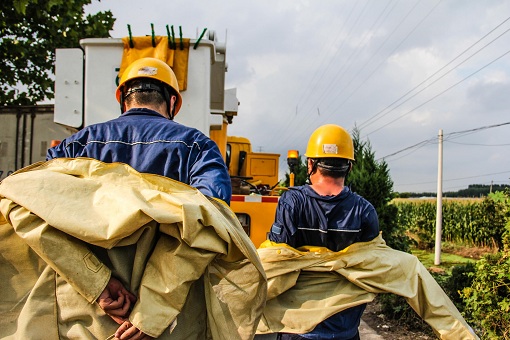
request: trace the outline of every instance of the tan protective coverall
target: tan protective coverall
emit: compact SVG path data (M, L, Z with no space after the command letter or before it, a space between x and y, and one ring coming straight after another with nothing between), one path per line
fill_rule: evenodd
M253 339L266 300L267 284L263 269L254 247L233 213L224 203L207 198L194 188L161 176L138 173L129 166L119 163L107 164L95 160L81 159L58 159L29 166L4 179L0 184L0 295L0 338L32 339L41 338L105 339L113 335L118 325L94 303L112 274L139 297L128 319L146 334L163 339Z
M259 247L258 251L268 279L268 300L257 333L261 334L277 332L284 332L302 334L310 331L319 323L334 314L353 306L372 301L377 293L393 293L404 297L411 307L431 326L438 337L449 340L478 339L455 306L427 270L415 256L392 249L386 245L381 235L371 241L356 243L339 252L334 252L322 247L302 247L298 250L286 245L266 241Z

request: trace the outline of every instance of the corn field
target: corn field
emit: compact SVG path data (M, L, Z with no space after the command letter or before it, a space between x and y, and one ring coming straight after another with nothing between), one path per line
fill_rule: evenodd
M442 205L442 240L461 245L500 248L505 227L505 204L490 198L485 198L481 200L469 200L465 201L451 200L445 200ZM435 242L436 218L436 202L428 200L399 200L392 202L398 209L398 223L407 230L410 236L418 242L418 246L422 248L432 248Z

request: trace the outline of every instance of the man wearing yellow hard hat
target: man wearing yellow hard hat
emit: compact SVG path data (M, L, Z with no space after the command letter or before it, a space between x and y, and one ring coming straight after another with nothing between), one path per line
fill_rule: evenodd
M372 204L345 186L345 179L351 169L354 158L354 151L352 138L346 130L338 125L328 124L320 127L313 132L308 143L306 153L309 184L291 188L283 194L279 201L275 219L268 236L269 240L278 243L285 243L295 248L303 246L316 246L325 247L333 251L339 251L354 243L370 241L379 235L378 216ZM335 314L318 324L311 332L304 334L279 334L278 339L333 339L352 340L359 339L358 327L366 304L361 304Z
M141 58L131 63L122 74L116 93L116 98L120 105L122 115L115 119L86 127L48 150L46 159L86 157L109 163L118 162L128 164L139 172L161 175L190 185L196 188L205 195L221 199L229 204L231 196L231 184L227 168L216 143L196 129L179 124L173 120L180 110L182 102L177 79L172 69L164 62L155 58ZM149 338L125 319L136 299L134 295L125 289L120 281L112 277L97 301L102 309L118 323L122 324L118 331L125 338L145 339Z
M156 174L171 178L190 185L200 190L203 194L221 199L229 204L231 196L231 186L228 171L216 143L196 129L179 124L173 120L181 108L182 101L176 76L170 67L164 62L155 58L141 58L130 64L121 76L119 85L116 91L116 96L121 108L121 116L115 119L86 127L49 150L46 159L64 157L89 157L108 163L119 162L128 164L139 172Z

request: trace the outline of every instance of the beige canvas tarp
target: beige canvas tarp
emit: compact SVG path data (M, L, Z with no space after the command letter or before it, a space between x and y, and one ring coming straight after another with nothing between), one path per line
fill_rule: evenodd
M0 184L0 295L0 337L21 339L38 338L89 338L104 339L112 336L118 326L100 309L95 301L113 274L139 297L130 315L130 321L147 334L158 338L187 339L253 339L266 298L267 289L265 275L255 249L231 210L222 202L207 198L194 188L161 176L138 173L126 165L117 163L109 164L90 159L55 159L27 167L4 179Z
M392 293L404 297L412 308L431 326L440 339L456 340L467 339L478 339L455 306L427 270L415 256L392 249L386 245L381 234L372 241L356 243L339 252L333 252L323 247L306 247L295 249L286 245L266 241L259 247L258 251L268 279L268 300L257 332L261 334L277 332L304 333L311 331L317 324L332 315L353 306L372 301L378 293Z

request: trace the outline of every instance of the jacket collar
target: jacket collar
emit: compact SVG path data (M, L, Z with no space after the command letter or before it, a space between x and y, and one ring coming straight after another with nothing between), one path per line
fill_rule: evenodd
M145 115L159 117L167 119L164 116L153 110L145 108L133 108L123 113L121 116L126 116Z

